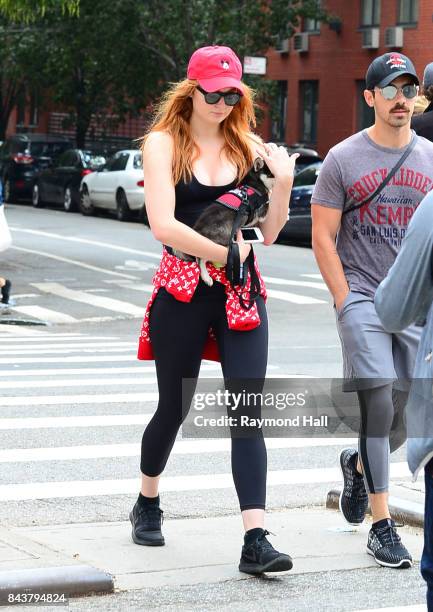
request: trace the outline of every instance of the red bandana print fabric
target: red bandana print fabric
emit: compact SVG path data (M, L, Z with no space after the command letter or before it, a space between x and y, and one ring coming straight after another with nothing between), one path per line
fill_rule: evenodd
M149 333L150 329L149 319L152 305L158 291L161 287L165 287L166 291L178 300L184 302L190 302L193 296L199 281L200 273L199 265L196 261L190 262L182 260L163 249L163 255L159 266L152 280L154 288L146 309L139 339L138 360L150 360L154 359ZM260 319L255 302L249 310L244 309L241 305L237 295L227 280L225 273L225 268L218 269L208 262L207 269L212 279L224 285L227 298L226 303L227 320L229 329L240 331L250 330L260 325ZM202 358L216 361L220 361L215 335L210 327L208 339L203 352ZM260 293L266 301L267 296L265 286L255 258L255 265L260 284ZM249 275L242 294L243 300L248 300L251 280Z

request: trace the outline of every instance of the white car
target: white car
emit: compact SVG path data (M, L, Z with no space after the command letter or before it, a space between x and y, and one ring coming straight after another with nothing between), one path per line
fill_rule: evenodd
M130 219L133 211L137 211L141 214L145 213L144 208L144 186L141 151L136 150L123 150L115 153L102 168L85 176L80 184L80 211L86 216L94 214L96 209L103 209L116 212L117 220L126 221Z

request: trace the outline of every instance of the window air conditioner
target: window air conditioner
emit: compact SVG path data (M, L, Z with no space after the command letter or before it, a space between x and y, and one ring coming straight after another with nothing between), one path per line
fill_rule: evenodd
M300 53L308 52L309 48L309 34L304 32L305 33L299 33L295 34L293 38L294 40L294 50Z
M284 54L285 53L289 53L289 40L290 39L287 38L283 39L278 39L276 40L274 50L278 53Z
M398 48L403 48L404 31L402 27L390 27L385 29L385 47Z
M380 33L379 28L367 28L362 33L362 48L367 49L379 49L379 35Z

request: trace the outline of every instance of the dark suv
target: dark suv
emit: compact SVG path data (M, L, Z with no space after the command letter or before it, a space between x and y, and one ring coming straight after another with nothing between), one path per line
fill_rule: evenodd
M14 199L31 199L35 175L41 170L51 165L53 158L74 145L66 137L31 133L33 134L15 134L7 139L0 148L0 176L3 182L5 202L10 202Z

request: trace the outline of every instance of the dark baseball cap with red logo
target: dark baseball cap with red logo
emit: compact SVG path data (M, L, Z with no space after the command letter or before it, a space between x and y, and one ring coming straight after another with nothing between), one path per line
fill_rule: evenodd
M391 52L378 57L370 64L366 74L366 88L372 90L376 87L384 87L388 85L395 79L401 76L406 75L410 75L418 86L419 80L414 66L411 60L405 55L395 52Z
M238 89L242 94L244 90L241 80L242 74L242 63L231 48L224 46L206 46L198 49L194 52L189 61L187 72L187 77L193 80L197 80L200 86L208 92L214 92L221 89L229 87Z

